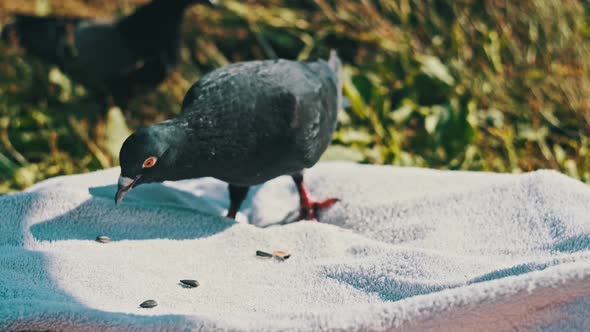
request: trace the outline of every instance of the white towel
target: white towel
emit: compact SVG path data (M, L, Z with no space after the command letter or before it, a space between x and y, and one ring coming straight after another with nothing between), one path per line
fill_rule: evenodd
M118 169L47 180L22 193L0 197L0 330L82 330L124 331L213 330L319 330L488 331L529 330L540 331L587 330L590 326L590 187L551 170L518 175L442 171L333 162L323 163L304 173L314 199L336 197L342 200L321 215L321 223L309 221L287 223L297 211L298 197L290 177L279 178L252 189L236 222L221 217L228 205L226 184L212 178L141 186L129 193L121 205L113 204ZM255 257L256 250L270 251L285 249L292 255L286 262ZM197 279L199 288L183 288L179 279ZM138 304L149 299L158 301L157 308L141 309ZM101 234L113 240L104 244L93 240Z

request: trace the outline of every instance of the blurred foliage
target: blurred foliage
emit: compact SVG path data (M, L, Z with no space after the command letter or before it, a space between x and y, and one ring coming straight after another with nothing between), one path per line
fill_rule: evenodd
M19 190L47 177L89 171L115 165L118 148L128 131L122 120L131 128L163 120L177 114L184 92L204 73L229 62L279 57L300 60L326 56L330 48L336 48L346 64L344 91L351 103L341 114L333 145L326 154L327 159L347 159L362 162L451 169L516 172L545 168L555 169L590 183L590 4L580 0L526 0L515 2L491 0L305 0L295 1L277 0L253 1L221 0L216 9L194 6L185 16L181 65L156 91L138 97L123 111L117 108L105 110L84 91L56 69L39 62L14 45L0 44L0 192ZM65 1L35 0L31 1L0 1L0 23L5 24L15 12L96 17L116 17L132 11L141 1L87 0Z

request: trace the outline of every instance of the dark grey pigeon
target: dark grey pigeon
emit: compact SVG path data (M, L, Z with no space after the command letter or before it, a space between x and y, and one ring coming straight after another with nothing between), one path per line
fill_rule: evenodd
M282 60L254 61L233 64L216 70L206 75L190 88L183 101L182 112L177 118L137 130L124 143L120 152L121 175L118 182L119 188L115 199L117 203L134 187L144 183L207 177L213 177L229 183L230 207L226 217L234 218L250 187L282 175L292 175L300 195L300 219L317 219L317 212L334 204L337 199L314 202L310 197L303 182L303 170L315 164L329 145L336 123L337 113L341 105L340 71L341 64L336 52L332 50L329 61L301 62Z
M190 5L198 2L211 4L210 0L155 0L138 8L133 14L116 21L102 21L73 17L40 17L24 15L17 15L12 23L4 27L2 33L4 39L10 39L13 35L18 43L30 53L49 63L57 65L75 81L82 84L90 90L102 96L112 95L118 101L122 103L140 91L157 86L164 79L178 60L178 50L180 42L180 29L184 10Z

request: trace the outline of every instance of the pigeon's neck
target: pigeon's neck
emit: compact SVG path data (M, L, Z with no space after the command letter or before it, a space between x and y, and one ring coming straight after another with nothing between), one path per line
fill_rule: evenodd
M140 7L128 16L120 20L117 24L118 28L125 34L149 34L150 30L161 29L167 25L179 25L184 11L190 4L188 1L158 1L156 0Z
M152 126L153 134L156 139L166 146L165 159L169 166L165 175L165 179L172 181L202 177L211 175L206 172L211 166L207 157L208 151L200 144L203 140L200 136L196 135L194 130L182 119L176 118Z
M178 44L180 28L184 11L194 1L178 0L155 0L137 9L137 10L130 15L117 22L117 28L128 42L132 51L139 57L149 57L164 51L174 52Z
M182 116L163 123L157 126L169 126L175 128L171 130L166 130L167 134L159 136L164 138L168 147L167 157L174 163L174 174L167 174L167 180L178 180L205 177L222 177L236 171L236 159L246 154L248 149L247 145L228 138L232 136L233 132L230 127L220 127L213 117L203 112L198 119Z
M183 123L175 119L156 124L150 127L152 137L155 139L154 144L161 144L166 147L167 153L172 162L177 163L185 151L184 150L187 146L187 141L188 141L186 129Z

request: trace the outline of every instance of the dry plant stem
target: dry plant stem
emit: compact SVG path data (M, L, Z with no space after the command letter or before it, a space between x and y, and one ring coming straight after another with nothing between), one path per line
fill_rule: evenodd
M7 129L9 124L10 119L9 121L7 118L6 123L2 123L2 126L0 134L0 139L1 139L4 146L4 147L17 162L22 166L28 165L29 163L25 157L18 151L15 149L10 140Z
M94 155L103 168L107 168L111 166L109 159L92 140L91 140L86 132L86 130L79 121L72 116L68 118L70 124L74 131L85 143L90 152Z

